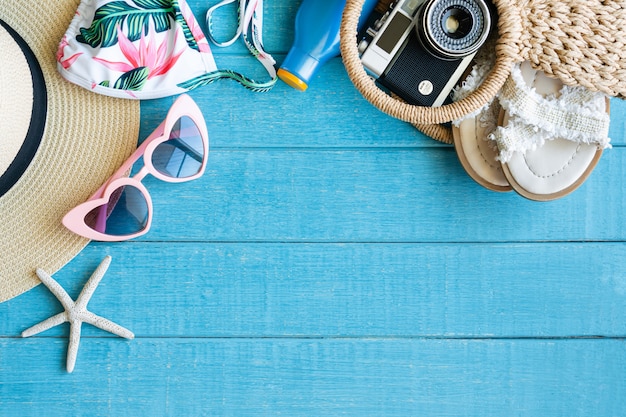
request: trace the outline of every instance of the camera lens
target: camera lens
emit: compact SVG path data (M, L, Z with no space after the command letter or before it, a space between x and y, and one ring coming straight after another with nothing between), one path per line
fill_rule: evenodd
M459 59L476 52L488 37L491 26L491 19L488 6L483 0L429 0L421 8L416 25L420 41L426 50L432 54L442 59Z
M466 37L470 32L473 26L473 21L472 16L463 9L452 7L446 10L441 19L442 30L451 38L456 39L460 39Z

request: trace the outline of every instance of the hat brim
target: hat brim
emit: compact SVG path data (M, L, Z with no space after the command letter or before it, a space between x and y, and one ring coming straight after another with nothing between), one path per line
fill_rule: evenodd
M59 0L51 2L17 1L0 3L0 17L25 40L39 61L47 89L47 115L41 143L28 168L12 188L0 198L0 302L10 299L40 284L34 270L41 268L52 274L60 269L82 250L89 241L70 232L61 223L62 216L73 207L88 198L128 156L136 148L139 126L139 105L138 101L117 99L95 94L65 81L58 73L56 67L56 54L57 48L78 6L78 0Z

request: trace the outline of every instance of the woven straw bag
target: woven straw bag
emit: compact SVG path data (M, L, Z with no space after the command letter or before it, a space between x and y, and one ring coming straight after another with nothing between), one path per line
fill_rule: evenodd
M447 143L451 143L451 131L440 124L458 119L477 110L494 98L507 79L514 64L528 60L533 67L561 80L564 84L572 86L577 85L612 96L626 98L626 1L604 0L492 0L498 12L497 37L495 48L496 61L494 67L481 86L467 97L451 104L438 107L422 107L408 104L382 91L366 73L360 61L356 43L357 23L365 0L347 0L342 19L340 32L342 57L351 81L365 98L382 111L394 117L413 124L427 135Z

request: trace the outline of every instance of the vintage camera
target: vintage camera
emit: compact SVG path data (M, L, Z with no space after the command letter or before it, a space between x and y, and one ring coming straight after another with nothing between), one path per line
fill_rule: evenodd
M362 64L381 86L394 93L409 103L424 106L439 106L450 102L450 93L469 66L475 54L488 38L492 25L492 16L490 6L483 0L400 0L391 2L382 0L377 7L378 15L373 14L359 44ZM389 8L380 12L380 3Z

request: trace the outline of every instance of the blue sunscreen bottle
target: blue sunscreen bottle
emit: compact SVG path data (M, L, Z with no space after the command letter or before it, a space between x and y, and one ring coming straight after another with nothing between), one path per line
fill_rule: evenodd
M278 71L278 76L287 84L300 91L305 91L310 80L318 68L334 57L339 56L340 46L340 27L342 14L347 0L303 0L296 15L295 24L295 37L293 45ZM367 20L379 0L366 0L362 10L358 28Z

